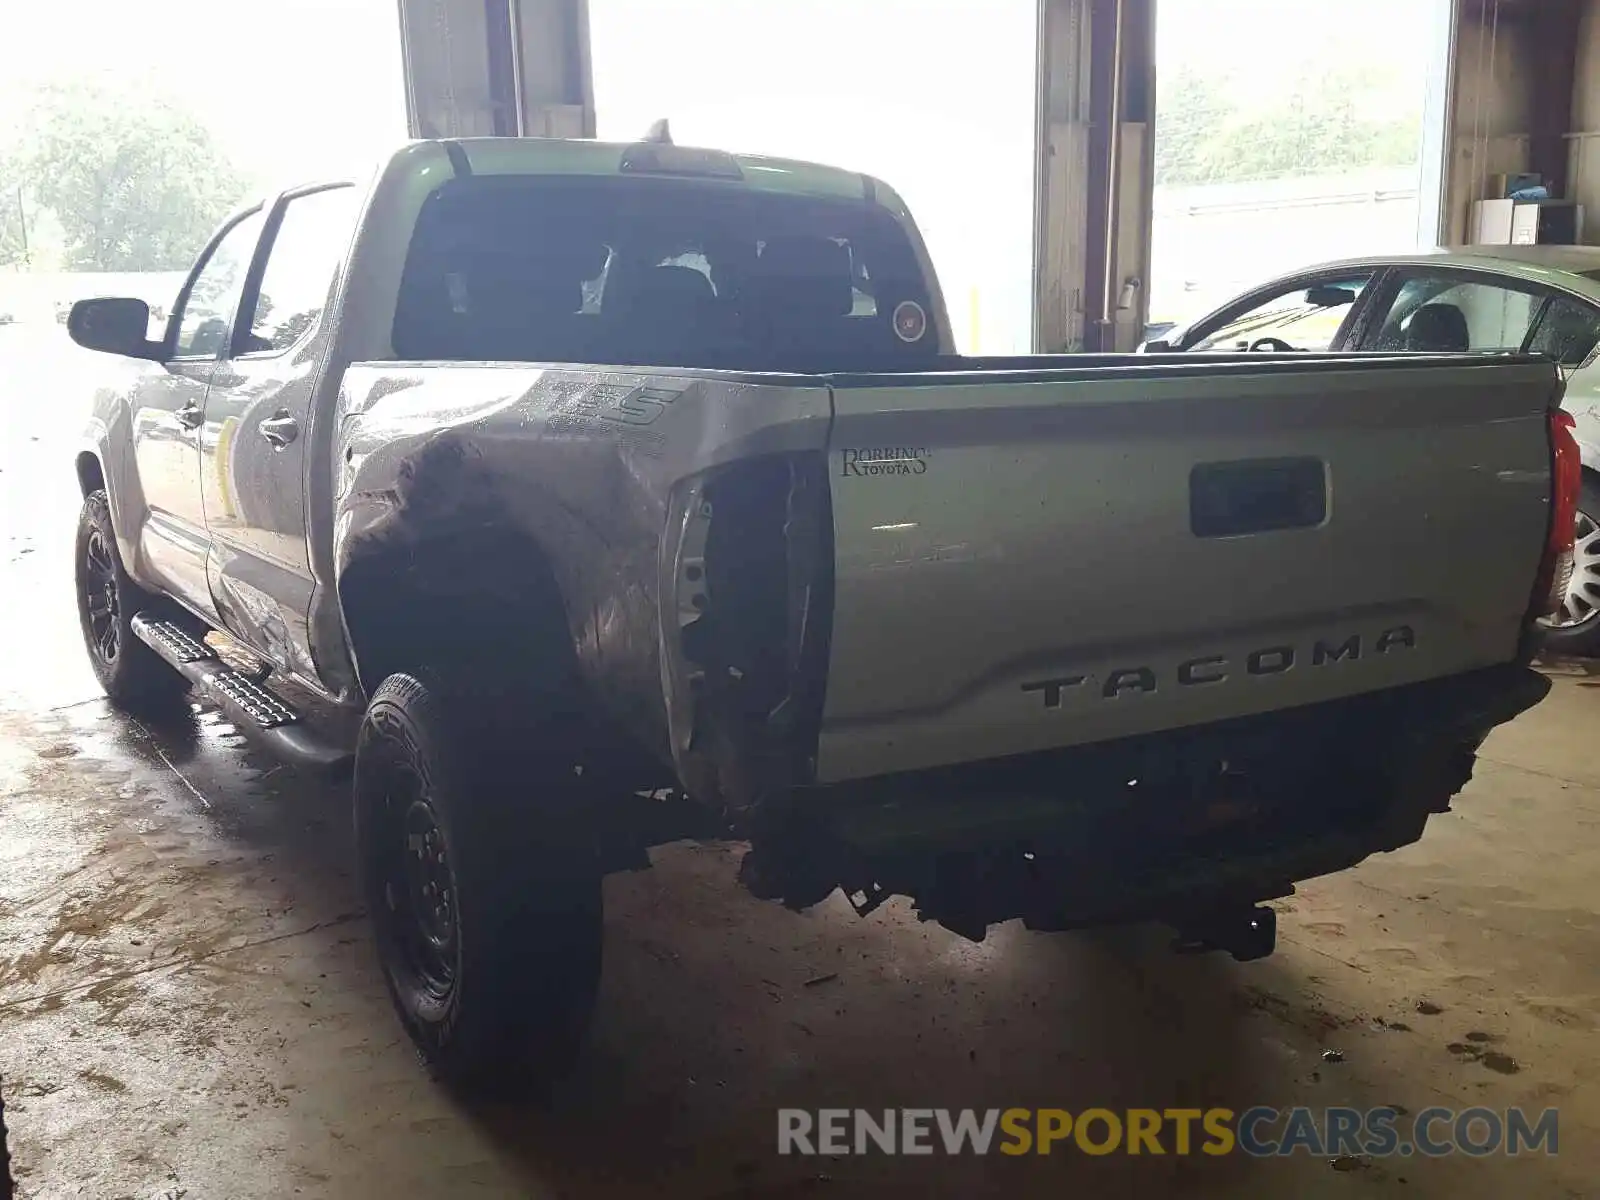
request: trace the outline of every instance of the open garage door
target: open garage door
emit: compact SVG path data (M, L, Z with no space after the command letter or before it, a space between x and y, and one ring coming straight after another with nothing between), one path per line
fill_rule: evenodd
M653 0L590 0L590 23L598 135L607 141L636 139L656 119L666 117L676 142L826 162L878 176L906 198L923 231L945 289L958 342L965 353L1028 352L1031 336L1036 0L813 0L809 3L692 0L665 6Z
M1157 323L1189 321L1255 285L1309 264L1345 257L1410 250L1418 240L1419 214L1437 212L1437 155L1425 156L1423 147L1443 145L1427 128L1440 118L1428 101L1439 39L1449 35L1433 0L1167 0L1159 8L1157 34L1158 89L1150 320ZM1424 161L1433 165L1431 182L1425 180Z

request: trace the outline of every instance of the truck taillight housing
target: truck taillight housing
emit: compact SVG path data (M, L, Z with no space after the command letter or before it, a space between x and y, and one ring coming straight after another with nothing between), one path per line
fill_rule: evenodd
M825 457L818 451L754 456L719 465L678 484L667 515L659 587L667 726L673 760L688 792L718 801L731 812L750 809L759 798L814 779L831 633L833 562L831 497Z
M1575 532L1581 482L1581 464L1580 451L1573 433L1575 425L1573 416L1562 409L1551 409L1549 416L1552 470L1551 510L1546 545L1534 594L1533 616L1549 617L1561 609L1575 566L1574 552Z

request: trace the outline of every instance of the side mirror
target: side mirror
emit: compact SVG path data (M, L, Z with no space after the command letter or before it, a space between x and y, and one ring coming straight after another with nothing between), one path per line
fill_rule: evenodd
M1142 348L1143 353L1150 354L1172 352L1174 348L1171 342L1164 338L1157 338L1145 342Z
M133 298L100 298L77 301L72 307L66 322L69 335L77 344L87 349L136 358L159 359L161 352L160 344L149 341L147 336L151 311L145 301Z

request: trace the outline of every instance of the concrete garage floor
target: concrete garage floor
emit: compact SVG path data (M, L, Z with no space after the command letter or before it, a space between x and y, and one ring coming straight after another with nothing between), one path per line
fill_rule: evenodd
M1471 788L1419 845L1312 884L1281 907L1279 954L1259 964L1170 956L1156 929L1045 936L1007 925L976 946L891 906L861 921L837 898L802 916L751 899L736 886L737 847L677 845L658 852L655 870L608 881L608 954L593 1041L577 1074L544 1108L462 1107L426 1080L387 1007L351 876L346 797L265 761L212 712L162 731L143 728L99 701L79 646L68 581L73 494L60 412L20 403L16 386L0 385L0 590L6 609L0 667L0 1074L22 1195L107 1197L918 1196L1582 1197L1595 1194L1600 970L1600 678L1563 668L1547 703L1493 738ZM1086 1157L1070 1148L1040 1159L779 1158L774 1150L777 1107L1248 1107L1255 1104L1560 1107L1560 1157L1363 1161Z

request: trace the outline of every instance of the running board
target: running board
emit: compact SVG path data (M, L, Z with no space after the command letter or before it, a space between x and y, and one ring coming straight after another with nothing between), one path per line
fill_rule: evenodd
M299 714L273 692L224 663L212 647L199 640L177 623L140 613L131 619L132 632L160 657L200 689L240 730L254 735L270 749L292 764L328 774L336 774L349 767L353 755L311 731Z

